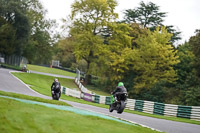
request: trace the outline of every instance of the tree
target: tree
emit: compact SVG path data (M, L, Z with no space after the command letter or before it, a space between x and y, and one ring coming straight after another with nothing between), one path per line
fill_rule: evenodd
M24 55L29 61L29 63L42 64L49 64L51 61L53 54L53 45L55 44L57 37L53 35L53 29L56 25L56 21L48 19L46 19L46 14L47 12L42 5L38 0L32 1L33 0L28 0L27 3L29 8L26 14L28 16L31 26L31 32L28 43L25 48L23 56Z
M196 30L196 35L191 37L189 41L189 43L192 47L192 50L195 56L195 61L194 65L196 72L197 76L200 77L200 30Z
M163 19L165 16L166 18L166 13L164 12L159 12L159 6L158 6L155 4L151 2L150 2L146 4L142 1L141 3L140 1L140 7L139 7L135 9L131 9L125 10L125 21L129 23L139 23L145 27L143 28L147 27L151 29L155 29L157 26L158 25L162 25Z
M150 88L157 83L161 81L174 82L177 78L176 79L176 74L173 68L173 66L177 64L179 62L178 57L179 56L176 56L177 51L174 50L172 46L168 44L171 36L163 26L161 29L158 26L154 32L148 31L148 35L146 36L142 36L136 40L138 47L137 49L133 50L133 53L135 57L133 61L134 63L133 69L137 72L137 76L134 80L135 84L136 83L134 87L136 92L139 92L143 88L149 89Z
M116 19L118 15L114 12L115 7L117 4L115 0L76 0L72 5L72 13L71 15L72 25L70 28L70 33L73 38L74 38L75 42L75 48L74 53L75 55L77 60L79 60L84 59L87 63L88 67L87 65L86 85L88 81L89 83L90 81L91 76L90 74L91 64L95 62L96 59L97 61L98 55L101 51L101 50L104 45L104 38L100 35L103 33L103 29L108 26L109 23Z
M15 45L14 42L16 38L15 36L16 32L11 24L7 23L4 19L0 17L0 53L2 53L6 55L12 55L10 54L14 53L15 49Z
M73 53L74 50L73 39L69 37L68 38L61 40L58 41L57 46L57 50L56 54L57 52L55 59L59 60L61 63L63 67L67 67L68 68L72 67L72 64L77 62L75 62L75 57Z
M195 57L192 51L192 46L187 42L186 42L182 45L178 46L177 50L178 50L177 54L179 57L180 62L175 66L175 71L176 69L178 77L177 84L179 85L178 89L179 88L183 89L188 87L192 85L186 85L187 83L186 84L187 78L188 80L190 76L193 75L194 66L193 66L195 58Z
M196 35L191 37L188 43L184 44L184 45L179 47L179 53L181 61L182 62L177 65L178 69L178 73L179 75L178 85L181 89L181 91L180 100L182 104L192 106L199 106L200 90L200 73L199 75L200 69L199 70L200 64L200 62L199 64L200 58L200 31L198 30L196 30Z
M160 12L159 10L159 6L151 2L150 2L146 4L142 1L140 4L140 6L134 9L131 9L125 10L124 14L125 14L123 22L130 23L137 23L143 26L148 28L152 31L154 31L155 30L157 26L163 26L163 18L167 17L166 16L166 12ZM166 26L168 30L168 32L172 33L174 35L171 38L171 42L174 43L176 41L181 39L180 34L181 32L176 31L172 25L169 26Z
M30 31L31 29L29 21L27 15L26 17L27 7L28 9L26 2L23 0L1 0L0 5L0 17L2 22L2 19L6 22L4 26L0 28L2 28L1 32L4 32L4 36L5 39L7 35L9 39L11 37L12 39L10 40L14 41L14 45L9 44L10 42L5 43L2 43L3 47L5 47L9 46L12 50L7 53L12 54L14 53L18 55L22 55L23 53L24 48L27 44L29 36ZM4 29L6 28L4 27L8 28L8 31ZM10 32L11 34L7 33ZM4 42L5 42L5 40L4 38ZM12 37L10 36L13 35ZM11 33L12 32L14 33Z

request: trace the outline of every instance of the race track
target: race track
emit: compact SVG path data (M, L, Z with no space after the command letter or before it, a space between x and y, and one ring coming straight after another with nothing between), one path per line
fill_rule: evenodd
M127 113L125 112L121 114L117 114L114 110L111 114L108 110L108 109L97 107L89 105L83 104L78 103L65 100L60 100L66 102L71 105L75 107L87 110L96 111L94 112L102 113L107 115L112 116L126 120L130 121L134 123L138 123L138 124L152 128L157 130L166 132L171 133L196 133L200 132L200 125L191 124L179 122L172 121L154 118ZM47 99L51 99L51 97L45 96L38 93L32 90L26 85L18 79L11 74L9 73L14 70L12 70L0 68L0 90L4 91L11 92L33 96L39 97Z

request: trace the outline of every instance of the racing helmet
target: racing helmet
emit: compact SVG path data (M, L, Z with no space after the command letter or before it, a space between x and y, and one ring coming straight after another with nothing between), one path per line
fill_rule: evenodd
M118 85L118 87L123 86L124 86L123 82L119 82Z
M58 79L56 78L53 80L56 82L58 82Z

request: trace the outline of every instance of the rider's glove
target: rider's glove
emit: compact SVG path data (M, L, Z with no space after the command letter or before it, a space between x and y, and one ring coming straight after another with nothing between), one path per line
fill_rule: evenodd
M52 94L54 94L54 91L52 91Z

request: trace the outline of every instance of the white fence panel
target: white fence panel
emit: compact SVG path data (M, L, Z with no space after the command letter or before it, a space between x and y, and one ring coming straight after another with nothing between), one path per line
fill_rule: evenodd
M194 106L192 106L191 115L191 117L190 118L194 120L199 120L200 122L200 107Z
M165 116L175 116L176 118L177 115L178 105L169 104L165 104L164 113Z
M126 109L133 110L134 110L136 100L134 99L127 99Z
M68 94L70 96L78 98L81 98L81 92L79 91L69 89Z
M154 102L148 101L144 101L143 110L143 112L153 114L154 106Z
M105 104L106 98L106 96L100 96L99 103L101 104Z

